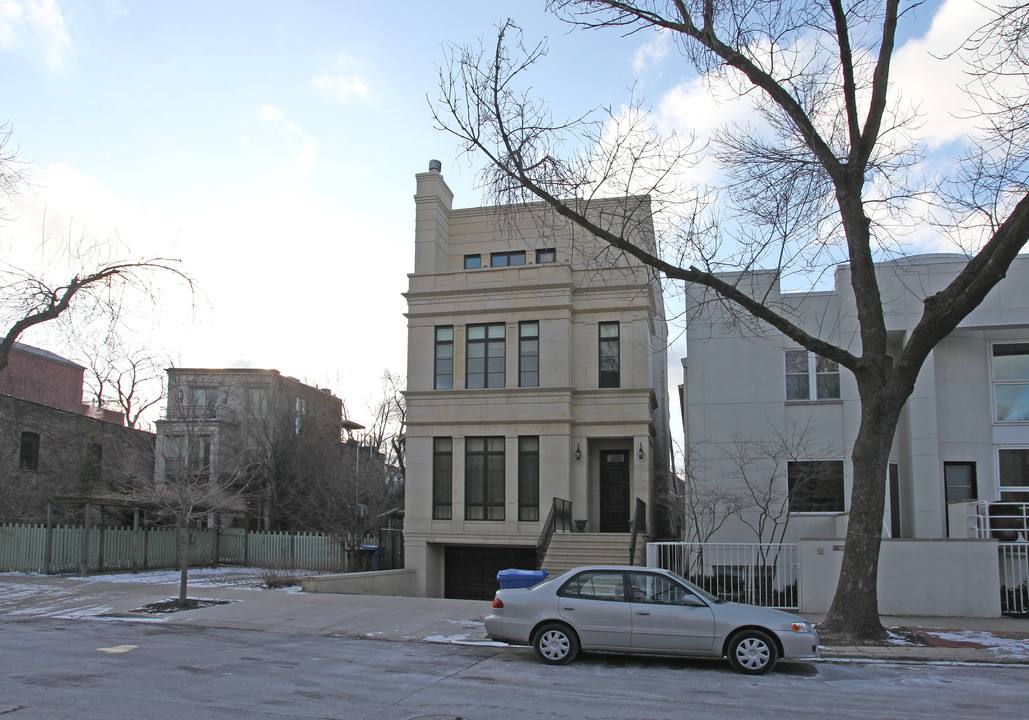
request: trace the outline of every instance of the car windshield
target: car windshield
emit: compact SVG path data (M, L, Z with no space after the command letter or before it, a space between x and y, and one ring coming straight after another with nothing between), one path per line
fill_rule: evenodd
M690 589L694 593L710 602L717 603L723 603L727 601L714 595L676 573L671 571L668 571L670 575L674 577Z

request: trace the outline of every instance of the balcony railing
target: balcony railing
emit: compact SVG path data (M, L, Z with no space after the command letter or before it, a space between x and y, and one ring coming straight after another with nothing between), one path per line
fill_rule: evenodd
M973 517L971 518L974 536L981 538L993 538L1001 542L1029 542L1029 503L1007 502L977 502L972 505Z
M168 420L210 421L222 421L235 423L238 419L235 410L225 405L168 405Z

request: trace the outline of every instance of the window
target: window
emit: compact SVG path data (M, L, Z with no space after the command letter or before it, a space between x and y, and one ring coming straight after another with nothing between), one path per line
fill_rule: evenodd
M834 361L826 359L806 350L785 350L786 396L787 401L809 400L813 398L819 400L840 399L840 386L839 365Z
M102 445L94 442L90 442L87 447L87 451L84 460L82 470L82 480L88 483L100 481L102 476Z
M1013 344L995 344L992 348L993 385L996 422L1029 422L1029 343L1015 343Z
M556 261L556 250L553 248L549 248L545 249L538 249L535 251L536 255L536 264L555 263Z
M244 397L245 412L244 425L246 448L253 449L263 447L265 439L265 422L267 415L267 406L266 389L261 386L251 386L245 388Z
M471 325L467 326L466 359L466 387L470 389L483 388L501 388L505 386L505 325L501 323L484 325Z
M503 437L471 437L466 439L465 476L465 520L503 520L505 516L504 510L505 480L504 472L505 458Z
M794 461L787 464L788 479L789 509L791 513L818 512L844 512L844 465L842 461Z
M523 322L519 324L519 387L539 387L539 322Z
M435 328L434 389L453 389L454 333L453 326L441 326Z
M211 436L170 436L166 438L164 455L166 476L171 480L190 478L197 478L204 479L209 475L211 462Z
M433 519L440 520L452 520L452 438L433 438Z
M1002 501L1023 502L1029 502L1029 448L1014 448L1010 449L999 449L998 454L998 474Z
M538 436L519 437L518 474L518 520L529 522L539 521L539 440Z
M586 571L575 576L559 590L558 595L564 597L619 602L625 602L624 581L623 572L607 571Z
M481 267L481 258L479 254L470 254L464 256L464 269L477 269Z
M507 251L505 252L496 252L491 254L490 258L492 267L514 266L526 264L526 260L525 251Z
M635 573L630 573L630 583L632 590L631 601L639 603L662 604L684 604L686 597L691 595L683 586L668 577L646 573Z
M620 388L620 331L618 322L599 323L599 388Z
M295 404L295 434L298 435L301 433L304 422L304 418L306 415L306 399L297 396Z
M193 419L212 419L216 417L217 394L218 394L217 388L204 386L196 386L189 388L189 403L185 410L186 417Z
M972 462L944 462L945 502L955 501L972 500L977 499L976 464Z
M34 471L38 469L40 444L40 437L38 433L30 432L22 432L20 442L19 467L23 470L27 470Z

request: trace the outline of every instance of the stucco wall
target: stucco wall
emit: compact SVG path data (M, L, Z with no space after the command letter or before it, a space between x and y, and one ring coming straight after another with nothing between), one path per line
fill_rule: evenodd
M415 569L400 569L393 570L326 575L306 577L302 581L302 591L307 592L393 596L415 596Z
M899 540L883 540L879 563L878 584L879 613L883 615L949 616L958 617L1000 617L999 555L996 540L923 540L903 539ZM800 600L802 613L823 613L828 610L836 590L843 553L844 540L803 540L799 542L801 574Z

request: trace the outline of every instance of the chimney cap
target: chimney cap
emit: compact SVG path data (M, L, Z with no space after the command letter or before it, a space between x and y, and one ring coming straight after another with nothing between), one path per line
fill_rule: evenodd
M429 162L429 172L433 172L440 173L442 169L441 161L432 158Z

